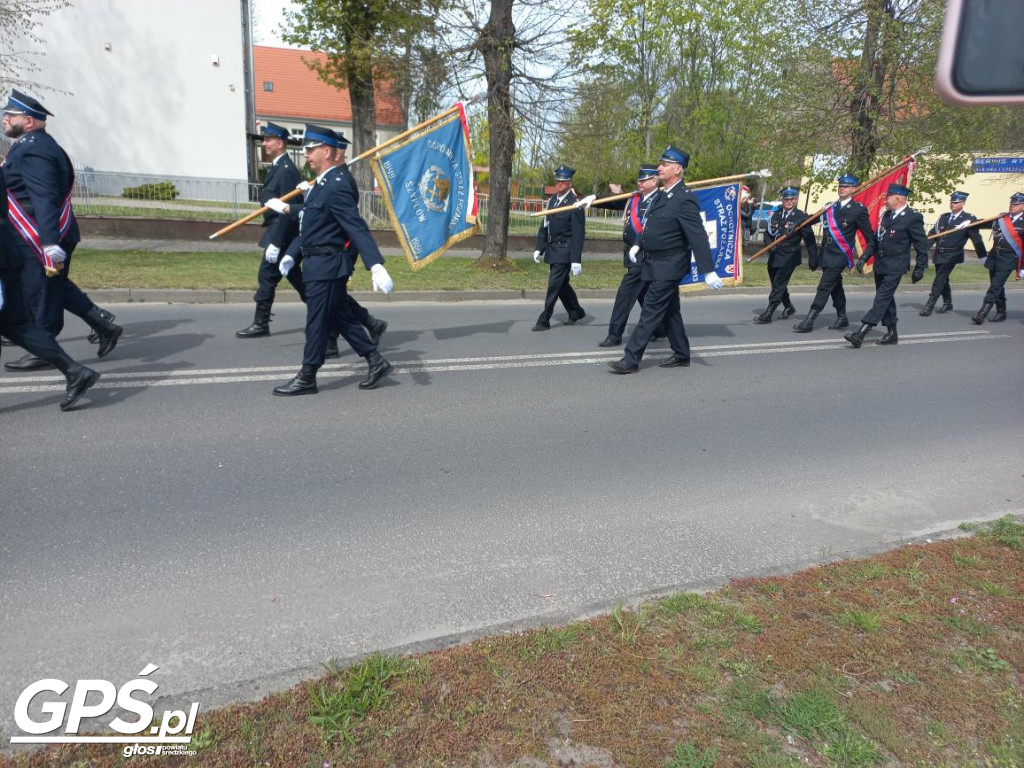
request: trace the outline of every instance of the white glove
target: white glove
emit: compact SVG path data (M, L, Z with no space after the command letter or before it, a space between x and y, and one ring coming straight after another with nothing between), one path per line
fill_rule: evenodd
M386 269L382 264L376 264L371 267L371 276L374 292L380 291L388 295L393 290L394 284L392 279Z
M538 249L533 252L533 259L536 263L540 263L541 259L541 253Z
M44 253L56 264L61 264L66 261L67 255L65 251L58 245L48 245L43 247Z
M271 264L276 264L280 254L280 248L272 244L267 246L265 253L265 260Z
M295 259L290 255L286 255L281 260L279 267L279 271L283 276L287 276L290 270L295 264Z
M629 248L628 255L629 260L633 263L637 263L637 256L640 250L639 245L634 245Z
M592 194L579 200L575 203L573 205L574 208L582 208L585 210L589 209L593 203L596 199L596 195Z
M1021 269L1018 274L1018 279L1020 280L1024 280L1024 269Z
M970 226L973 222L969 220L964 220L964 221L956 225L955 229L959 230L960 229Z
M572 276L580 276L582 269L581 263L571 263L571 272Z
M289 211L289 205L278 198L271 198L264 203L264 206L269 209L280 214Z
M303 180L295 188L301 191L305 192L309 190L312 186L310 182Z
M705 274L704 279L707 285L714 290L720 290L723 286L723 281L715 272L712 272Z

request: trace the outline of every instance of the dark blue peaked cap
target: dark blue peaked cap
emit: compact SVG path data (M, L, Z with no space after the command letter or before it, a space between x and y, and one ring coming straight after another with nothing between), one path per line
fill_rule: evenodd
M663 152L658 162L671 162L680 164L685 169L688 165L690 157L689 153L681 149L674 145L669 145Z
M838 185L851 186L859 186L859 179L852 175L848 174L844 174L837 179Z
M325 145L341 149L348 148L349 142L343 134L326 127L306 123L303 141L303 147L312 147L321 145Z
M1010 199L1010 204L1017 204L1024 203L1024 193L1018 192L1012 195Z
M969 196L968 193L961 191L954 191L950 197L950 202L965 202Z
M637 181L643 180L658 176L658 166L655 164L644 164L640 166L637 177Z
M32 97L22 93L18 90L12 89L7 103L2 110L4 114L22 114L30 116L36 119L45 121L47 116L53 116L39 101Z
M887 195L895 195L908 196L912 193L909 187L896 183L891 183L888 188Z
M260 140L268 136L281 139L289 144L296 144L300 143L294 138L293 138L289 129L271 122L269 122L260 127L260 133L248 133L249 137L256 140Z
M780 198L785 199L797 198L799 195L799 188L792 186L787 186L780 190Z
M576 169L561 164L554 172L555 181L567 181L572 179L576 172Z

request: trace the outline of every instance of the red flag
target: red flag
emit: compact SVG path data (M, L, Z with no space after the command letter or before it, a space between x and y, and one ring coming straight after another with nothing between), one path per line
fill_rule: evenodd
M855 195L853 199L867 207L872 228L877 233L880 220L885 208L885 201L889 185L895 183L908 186L916 163L912 159L910 162L888 175L880 179ZM858 231L857 238L861 253L866 245L864 236ZM868 265L873 265L874 255L867 261Z

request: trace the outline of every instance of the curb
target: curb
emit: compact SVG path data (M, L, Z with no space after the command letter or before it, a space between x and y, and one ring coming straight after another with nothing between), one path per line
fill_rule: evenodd
M183 303L206 304L244 304L253 302L253 291L232 289L168 289L113 288L87 290L92 300L103 303ZM468 301L507 301L518 300L541 301L545 296L545 290L520 289L514 290L410 291L404 291L387 295L366 291L353 292L352 296L362 303L388 303L421 302L452 303ZM762 295L771 290L769 286L747 287L740 286L715 293L709 291L698 294L685 294L684 300L716 296ZM616 293L615 289L576 290L581 299L613 299ZM301 303L295 292L284 292L275 299L277 303ZM790 294L813 295L816 291L816 286L795 286L790 288ZM922 287L912 286L900 291L901 295L916 294L923 295L929 293L930 285ZM955 284L955 290L987 290L988 285L981 283ZM845 286L846 293L873 293L873 286ZM1024 290L1024 286L1008 286L1012 290Z

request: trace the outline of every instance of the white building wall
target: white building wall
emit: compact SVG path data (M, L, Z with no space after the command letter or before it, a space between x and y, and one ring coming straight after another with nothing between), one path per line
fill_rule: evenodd
M73 5L41 18L37 31L45 43L37 48L42 55L32 58L40 70L24 73L24 78L59 91L36 89L32 92L55 116L48 120L48 130L72 157L76 167L116 173L155 174L168 177L206 177L246 180L245 93L240 0L73 0Z

